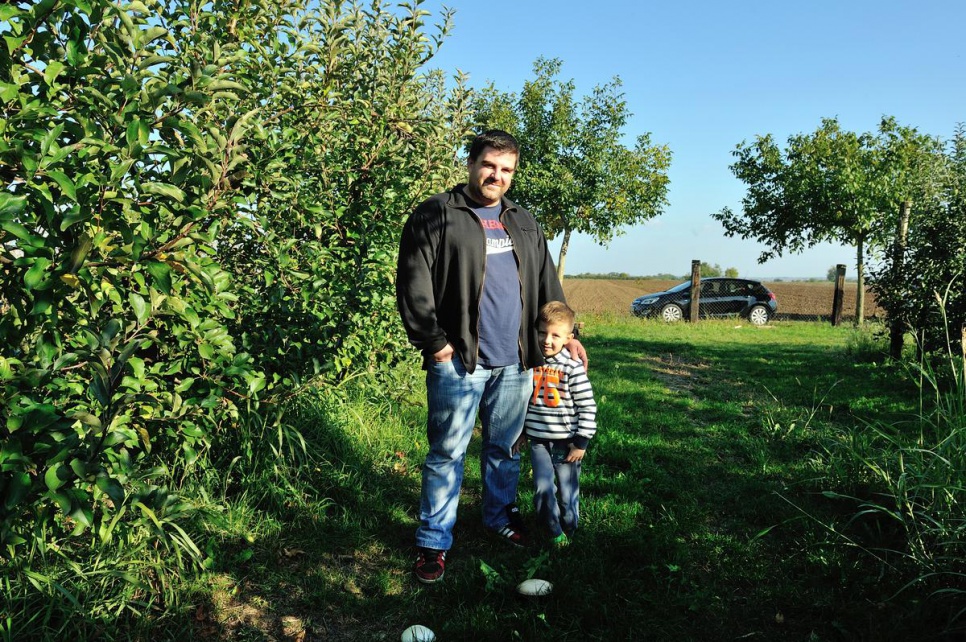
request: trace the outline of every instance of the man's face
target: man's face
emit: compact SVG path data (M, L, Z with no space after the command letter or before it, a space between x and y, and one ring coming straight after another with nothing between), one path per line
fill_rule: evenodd
M467 193L473 200L484 206L490 206L498 204L501 198L510 187L513 175L516 169L517 154L513 152L501 152L489 147L485 147L476 159L467 161L469 175L467 186Z
M573 337L572 326L560 322L548 324L541 320L538 324L538 337L544 357L549 357L555 355L560 352L563 348Z

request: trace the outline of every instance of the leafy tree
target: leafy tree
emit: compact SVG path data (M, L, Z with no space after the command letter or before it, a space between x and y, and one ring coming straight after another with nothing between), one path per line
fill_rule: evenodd
M218 256L235 277L240 298L233 327L247 349L261 356L259 365L272 373L295 382L318 376L336 380L359 368L377 367L396 360L407 345L396 316L393 284L396 248L402 222L421 199L455 181L462 173L456 153L469 133L467 97L460 77L449 91L440 72L424 74L420 67L431 59L449 28L448 17L433 40L424 36L426 12L410 5L399 15L383 10L377 1L368 9L325 2L317 12L306 2L275 9L240 35L251 50L242 63L251 88L234 108L258 113L259 126L246 141L247 164L238 179L237 200L248 214L226 228Z
M786 251L794 253L824 241L840 242L856 247L857 309L856 322L860 324L863 316L865 259L869 253L883 250L894 236L899 205L903 200L920 197L933 189L935 171L941 152L941 143L935 138L920 134L915 129L899 126L893 118L882 118L877 134L844 132L836 119L824 119L815 133L790 136L785 150L781 150L770 135L760 136L752 143L739 145L734 153L737 159L731 167L734 174L749 187L740 215L726 208L712 215L724 225L727 235L754 238L767 246L758 259L763 262Z
M730 267L725 270L724 275L730 278L737 278L739 275L739 271L735 267Z
M579 103L574 99L574 81L561 82L558 78L562 64L559 59L538 58L533 65L534 79L525 82L520 95L498 91L491 86L481 93L475 105L477 119L484 128L497 127L515 134L521 145L520 165L511 190L513 198L533 212L551 239L562 233L563 241L557 263L558 276L562 281L572 232L590 234L600 245L606 245L626 227L649 219L661 213L667 203L668 171L671 156L668 147L651 144L649 134L639 135L632 150L622 144L623 131L631 115L621 92L620 78L597 87Z
M962 350L966 320L966 210L966 131L961 124L947 147L945 171L940 172L939 191L925 190L929 196L915 203L909 217L908 236L901 252L898 244L889 248L883 261L872 268L870 281L878 301L888 312L890 318L899 323L902 329L914 331L920 342L919 348L929 352L953 350L954 354Z
M722 270L719 264L710 264L706 262L702 261L700 265L700 273L702 277L720 277L722 274Z
M263 383L257 370L225 328L234 299L228 276L214 258L219 233L236 212L221 170L244 159L237 139L248 123L243 116L219 121L212 118L222 104L226 114L239 84L228 65L217 56L212 33L194 30L194 38L173 39L174 25L191 23L189 14L154 13L139 3L126 10L111 2L41 3L2 6L7 52L0 65L0 250L2 297L8 307L0 324L0 375L2 382L0 537L7 557L27 541L93 532L102 543L124 537L129 528L151 529L161 550L199 555L177 522L190 512L171 486L191 470L219 433L235 424L240 409Z
M460 79L448 90L441 75L421 73L445 35L448 23L429 36L418 2L389 12L377 0L364 9L355 4L257 0L229 3L88 0L71 2L40 1L0 5L0 187L0 559L21 562L30 551L58 550L63 556L80 555L85 546L128 546L149 537L142 554L186 565L203 557L190 534L197 513L185 486L196 474L220 470L227 478L251 462L252 453L278 443L252 427L272 427L282 411L277 403L309 377L326 382L392 362L401 350L392 293L395 247L404 217L416 202L460 174L456 154L468 134L467 98ZM110 571L142 588L164 582L142 560ZM10 579L29 592L37 581L19 573Z

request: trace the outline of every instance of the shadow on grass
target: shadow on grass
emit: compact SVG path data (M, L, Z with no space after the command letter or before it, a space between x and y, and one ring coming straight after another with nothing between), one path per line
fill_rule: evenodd
M274 535L257 539L250 560L222 570L227 584L215 593L221 639L280 640L396 640L404 626L419 622L435 630L440 640L864 640L940 639L948 614L918 602L898 609L885 601L900 587L875 561L831 535L822 524L842 524L847 514L822 496L820 474L809 462L827 425L852 422L869 409L898 416L909 410L910 390L885 369L850 363L839 344L786 337L764 331L739 341L629 336L590 330L585 342L592 355L591 376L600 407L600 427L583 470L581 528L570 547L547 555L543 550L517 551L486 537L480 524L478 438L472 444L445 582L425 588L412 581L410 556L418 502L420 452L406 452L404 463L364 445L339 418L305 428L306 436L329 462L300 480L313 488L291 502L272 500L264 509L279 526ZM513 593L516 583L532 575L554 582L553 595L528 601ZM402 408L414 436L422 437L424 414L421 408ZM525 459L519 504L531 514L532 488Z

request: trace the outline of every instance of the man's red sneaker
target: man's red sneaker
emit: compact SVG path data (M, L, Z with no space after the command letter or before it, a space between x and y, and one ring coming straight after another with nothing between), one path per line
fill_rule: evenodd
M419 547L417 550L417 555L414 570L417 580L425 584L432 584L442 580L445 572L445 565L446 551Z

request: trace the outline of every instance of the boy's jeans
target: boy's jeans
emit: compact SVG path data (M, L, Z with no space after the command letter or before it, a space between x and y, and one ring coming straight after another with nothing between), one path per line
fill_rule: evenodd
M530 455L535 487L534 504L539 522L553 538L564 532L570 537L578 526L579 512L579 481L581 462L566 463L562 460L569 454L569 440L530 440Z
M430 364L427 374L428 423L427 432L430 449L423 466L420 523L416 533L416 546L444 550L451 548L466 454L478 411L482 422L481 466L483 486L483 521L486 528L499 529L508 523L506 507L515 501L520 469L520 455L512 453L512 446L522 432L528 402L533 390L532 372L518 365L489 369L478 367L473 374L467 373L460 359L454 355L453 361Z

